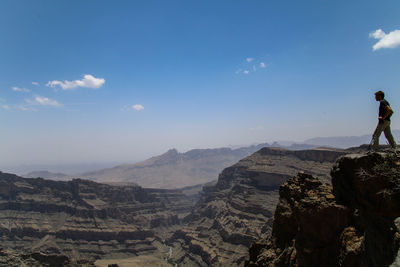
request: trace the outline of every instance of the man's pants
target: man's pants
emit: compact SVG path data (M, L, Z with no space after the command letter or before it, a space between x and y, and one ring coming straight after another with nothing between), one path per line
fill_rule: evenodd
M373 135L373 140L372 149L377 151L379 143L379 138L383 130L385 136L392 148L396 148L396 144L393 137L391 132L390 125L391 122L387 120L382 121L384 122L379 122Z

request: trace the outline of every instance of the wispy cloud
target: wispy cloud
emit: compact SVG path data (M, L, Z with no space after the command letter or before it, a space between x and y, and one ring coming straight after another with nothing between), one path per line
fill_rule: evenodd
M39 83L34 81L33 80L32 84L38 86L39 86Z
M89 74L83 75L83 79L79 80L69 81L68 80L60 81L56 80L50 81L45 85L54 88L61 87L62 90L69 90L74 89L79 87L97 89L103 86L105 82L105 78L97 78L92 75Z
M22 88L14 86L13 88L12 86L12 90L18 92L30 92L30 90L26 88Z
M10 108L6 103L5 105L6 100L2 98L0 98L0 108L2 109L9 110Z
M400 46L400 30L395 30L387 34L381 29L379 29L375 31L370 33L368 37L380 40L373 46L373 50L375 51L384 48L394 48L398 46Z
M242 62L238 69L235 72L235 74L248 74L256 72L260 69L266 68L267 67L266 63L259 60L255 58L251 58L249 57L245 59L245 62Z
M34 105L51 106L55 107L59 107L63 106L62 104L55 100L45 97L40 96L36 96L32 99L26 99L25 101L29 104Z
M137 111L139 111L144 110L144 106L140 104L136 104L132 106L133 109Z
M35 101L41 105L54 106L63 106L60 103L55 100L53 100L49 98L45 97L35 96Z

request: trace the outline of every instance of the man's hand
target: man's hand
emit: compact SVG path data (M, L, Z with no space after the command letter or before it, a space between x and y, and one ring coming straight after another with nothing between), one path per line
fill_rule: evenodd
M383 120L383 117L379 116L378 118L379 120Z

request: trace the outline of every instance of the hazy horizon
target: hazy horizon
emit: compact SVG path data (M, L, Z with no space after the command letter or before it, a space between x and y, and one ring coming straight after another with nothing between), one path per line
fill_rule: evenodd
M228 148L235 149L257 145L266 143L270 145L276 142L281 146L290 146L293 144L310 144L306 141L316 138L336 138L357 137L368 136L371 134L364 134L366 135L350 136L315 136L302 141L284 140L265 141L265 142L245 144L231 145L211 147L195 147L184 150L181 150L175 147L171 147L166 150L140 158L134 159L127 159L105 161L101 162L97 161L90 161L82 162L50 163L41 163L31 164L27 163L12 165L0 165L0 171L14 173L19 175L23 175L35 171L43 171L58 172L70 175L78 175L84 173L113 167L124 164L134 164L165 153L172 149L176 149L180 153L185 153L194 149L207 149ZM394 129L392 132L397 142L399 142L400 130ZM386 141L383 134L380 139L380 144L385 144Z
M294 1L290 2L256 1L148 1L144 2L110 1L5 1L0 2L0 122L2 126L0 134L0 166L47 166L90 165L141 161L174 148L182 152L197 148L215 148L287 140L301 142L312 137L353 136L372 134L377 122L378 105L373 96L375 91L384 90L395 112L392 122L392 129L399 129L400 70L400 2L392 0L382 3L374 1Z

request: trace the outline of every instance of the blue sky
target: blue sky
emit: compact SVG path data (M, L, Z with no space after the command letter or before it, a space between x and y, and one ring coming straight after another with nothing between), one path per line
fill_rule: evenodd
M168 148L177 147L181 152L190 149L286 140L300 141L317 136L358 135L372 132L376 123L377 104L373 98L373 92L383 89L394 110L400 110L400 17L400 2L396 0L380 1L182 1L32 1L6 0L0 2L0 122L2 126L0 136L0 160L3 166L23 164L68 164L86 162L131 162L164 152ZM400 128L396 115L391 126L396 129Z

